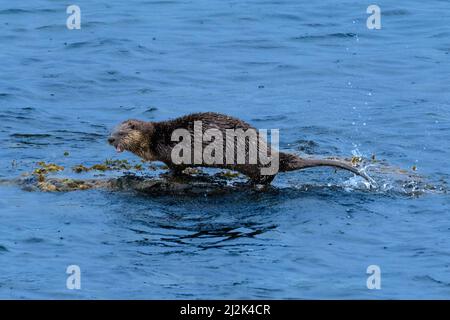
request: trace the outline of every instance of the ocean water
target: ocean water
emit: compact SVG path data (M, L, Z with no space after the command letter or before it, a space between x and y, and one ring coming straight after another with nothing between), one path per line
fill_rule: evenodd
M0 180L9 181L35 169L38 161L57 163L67 169L58 176L74 176L70 168L76 164L92 165L108 159L138 160L132 154L118 154L105 142L109 132L118 123L129 118L158 121L200 111L221 112L242 118L258 128L280 129L280 149L302 155L376 158L381 161L366 169L379 183L379 188L370 191L352 175L325 168L279 174L271 191L191 196L149 196L130 191L94 190L70 192L29 192L15 184L0 185L0 298L36 299L117 298L132 299L208 299L212 298L305 299L450 298L450 199L448 194L450 147L450 2L446 0L376 1L381 9L382 29L370 31L366 26L368 1L297 1L293 0L229 1L160 1L76 0L81 10L81 30L68 30L66 4L56 0L0 1ZM68 265L81 267L81 290L69 290L66 285ZM367 267L376 264L381 269L381 289L367 289Z

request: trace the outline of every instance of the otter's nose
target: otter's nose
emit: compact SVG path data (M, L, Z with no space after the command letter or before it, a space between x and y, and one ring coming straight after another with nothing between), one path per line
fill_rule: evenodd
M109 137L108 139L108 143L111 144L113 144L115 142L115 138L113 137Z

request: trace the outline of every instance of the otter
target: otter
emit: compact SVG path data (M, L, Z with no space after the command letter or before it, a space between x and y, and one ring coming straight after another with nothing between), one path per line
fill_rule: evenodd
M263 174L261 169L265 168L268 164L251 163L247 160L253 145L246 138L244 151L246 162L242 163L222 161L217 161L213 163L182 163L173 160L173 151L179 141L173 139L174 130L183 129L192 137L188 142L195 150L195 130L196 123L201 122L201 129L203 133L210 129L218 131L225 136L228 129L237 130L255 129L249 124L237 118L212 112L194 113L171 120L158 122L149 122L131 119L123 122L112 132L108 139L109 144L115 147L117 152L129 151L147 161L160 161L166 164L173 175L182 174L183 170L189 167L212 167L240 172L249 178L252 184L263 185L270 184L278 172L284 172L320 166L329 166L347 170L368 180L370 185L374 185L373 179L363 172L352 166L352 164L344 161L327 159L305 159L296 155L277 151L267 147L265 139L258 136L259 144L255 147L260 151L265 148L272 158L276 157L279 162L278 170L269 174ZM207 146L207 142L201 141L203 149ZM228 142L222 141L224 148ZM237 144L232 146L236 151Z

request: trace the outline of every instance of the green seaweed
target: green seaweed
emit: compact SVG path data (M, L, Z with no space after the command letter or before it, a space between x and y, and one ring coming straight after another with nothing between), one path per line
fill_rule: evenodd
M240 174L237 172L235 172L227 170L228 171L220 172L216 175L218 176L228 180L231 180L235 178L240 177Z
M64 167L57 165L53 163L46 163L43 161L41 161L36 164L40 167L35 169L34 169L32 173L32 174L36 175L39 182L44 182L45 180L45 176L50 173L55 172L63 171Z
M72 169L73 171L77 173L88 172L90 169L86 167L83 165L80 164L75 166Z
M142 165L138 164L139 165L132 165L126 160L115 160L107 159L103 163L99 164L95 164L90 167L87 167L81 164L74 166L72 169L74 172L79 173L91 171L99 171L103 172L108 171L112 171L129 170L133 169L138 170L142 170Z

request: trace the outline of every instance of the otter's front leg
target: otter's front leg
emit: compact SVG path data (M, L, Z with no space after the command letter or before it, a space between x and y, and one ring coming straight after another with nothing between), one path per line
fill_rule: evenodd
M185 176L186 175L182 172L187 168L187 166L179 165L168 165L169 170L166 174L170 176L175 177Z

